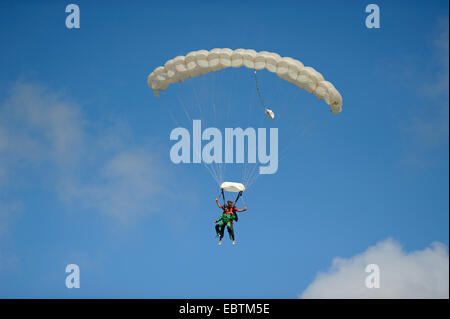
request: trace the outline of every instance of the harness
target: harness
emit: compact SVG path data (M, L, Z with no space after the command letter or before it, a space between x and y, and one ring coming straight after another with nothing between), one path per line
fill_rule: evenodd
M229 208L231 207L227 207L226 210L227 210L224 214L228 216L230 216L230 220L227 222L231 222L229 223L233 224L233 220L231 218L232 215L235 214L235 209L237 209L233 206L234 207Z

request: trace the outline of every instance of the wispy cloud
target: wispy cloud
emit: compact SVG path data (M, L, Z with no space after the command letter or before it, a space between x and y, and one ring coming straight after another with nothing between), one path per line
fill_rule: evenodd
M118 218L123 221L148 213L154 212L158 207L158 197L167 195L168 191L168 186L166 183L166 176L163 172L162 165L157 157L142 149L137 150L123 151L114 155L105 162L99 170L98 174L91 178L89 182L70 183L63 188L70 200L75 200L79 201L87 208L106 213Z
M23 208L21 203L16 201L7 200L3 199L4 200L0 200L0 238L7 234L9 230L9 226L16 220L21 213Z
M132 135L123 122L118 130L114 129L116 124L102 123L106 128L99 133L93 133L87 129L88 120L81 106L67 98L63 93L55 92L40 85L25 83L17 83L12 89L9 99L0 104L0 188L3 193L8 192L14 200L26 209L27 198L21 195L21 190L28 185L54 192L67 208L79 210L85 209L108 214L121 220L134 218L139 215L155 212L158 207L151 202L154 197L167 195L170 191L166 186L168 175L162 176L165 169L157 154L150 151L150 146L138 145L123 140ZM11 207L0 198L0 207ZM3 209L4 214L9 210Z
M80 155L83 139L83 131L81 125L81 117L79 109L75 104L63 99L60 94L50 91L42 86L24 83L17 83L11 90L10 97L4 102L0 104L0 187L10 189L26 181L26 175L32 172L37 173L44 168L57 166L61 168L73 164Z
M51 160L55 163L61 163L66 165L79 157L84 137L80 108L74 103L63 97L61 93L53 92L42 86L28 83L17 83L13 88L9 99L1 105L0 127L2 128L2 150L10 160L25 160L29 163L37 161L41 162Z
M341 258L335 258L329 271L323 273L319 273L315 279L299 297L304 298L336 298L340 299L347 298L449 298L449 258L447 247L440 243L434 243L429 247L423 250L415 251L409 253L404 251L398 242L390 239L381 242L374 246L370 247L363 253L347 259ZM366 276L370 275L364 271L368 264L377 264L380 269L380 288L367 288L365 284Z
M79 110L74 104L63 99L60 94L50 91L41 85L18 83L12 87L9 98L0 105L0 235L6 234L21 212L26 211L26 198L20 195L21 190L38 180L44 181L55 172L55 167L65 167L74 163L79 155L83 138L83 134Z
M443 146L448 146L449 128L449 64L448 60L449 52L449 22L448 18L439 22L434 37L431 60L423 61L423 69L415 71L414 76L420 79L420 87L414 89L420 101L420 107L412 108L406 122L403 126L405 132L408 137L406 162L415 166L428 166L431 160L427 155Z

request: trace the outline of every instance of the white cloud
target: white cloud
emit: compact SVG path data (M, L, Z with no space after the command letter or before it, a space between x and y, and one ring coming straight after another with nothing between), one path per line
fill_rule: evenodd
M426 84L425 88L427 93L431 96L434 96L443 94L448 96L449 80L449 21L448 16L447 18L439 21L437 29L437 35L435 36L434 45L435 52L434 53L434 62L435 74L434 72L435 79L432 83Z
M84 134L80 109L76 104L69 101L60 94L51 91L39 85L24 83L17 83L12 89L10 98L0 106L1 113L0 120L0 156L9 158L9 163L20 161L25 161L29 164L36 162L50 161L61 164L66 165L79 157Z
M363 253L347 259L341 258L334 259L330 270L324 273L319 273L315 279L299 297L304 298L334 298L338 299L351 298L432 298L449 298L449 258L447 247L440 243L434 243L429 247L421 250L408 253L404 251L398 242L389 239L370 247ZM367 288L365 284L366 277L370 275L364 271L368 264L377 264L380 268L380 288Z
M12 88L10 97L0 105L0 193L8 193L13 201L26 208L26 198L21 197L21 190L30 185L35 188L53 192L72 210L88 209L118 218L122 221L156 211L155 196L163 196L169 193L166 183L168 178L167 174L162 176L165 169L156 154L149 151L151 146L134 145L128 141L134 138L124 122L112 119L112 123L99 123L95 133L89 131L86 125L88 121L79 105L69 100L66 96L39 85L27 83L17 83ZM0 208L11 207L0 198ZM11 223L3 222L4 228Z
M78 201L87 208L92 208L103 213L109 214L123 221L151 212L156 211L159 205L158 196L164 196L168 193L167 178L158 159L145 150L122 151L108 159L101 169L99 173L92 178L88 183L84 183L77 186L73 182L63 187L70 200L74 200Z
M19 195L20 190L25 186L35 182L34 176L44 180L49 176L48 167L63 166L73 162L79 153L83 132L81 128L79 111L77 107L71 103L64 100L59 94L53 93L41 86L23 83L17 83L12 87L10 97L0 105L0 236L7 233L20 213L24 211L26 199Z
M423 62L423 68L415 71L416 75L408 77L420 79L419 87L413 87L414 91L418 93L418 97L421 101L420 106L411 108L411 114L407 117L407 121L404 125L404 130L408 137L407 154L404 162L412 164L415 166L428 166L432 161L427 157L429 153L442 147L448 147L449 127L449 64L448 60L449 52L449 21L447 17L446 19L441 21L436 29L432 50L433 54L432 58Z

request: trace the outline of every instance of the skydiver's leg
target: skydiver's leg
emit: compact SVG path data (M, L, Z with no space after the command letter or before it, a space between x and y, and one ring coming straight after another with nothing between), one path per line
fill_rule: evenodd
M220 238L223 238L224 236L225 226L226 225L222 224L220 230Z
M224 225L223 221L220 221L216 223L215 228L217 236L221 239L223 236Z
M230 238L233 242L235 240L233 226L231 222L228 222L226 226L227 226L227 230Z
M220 231L221 233L220 229L220 225L217 223L215 226L216 234L219 238L220 236Z

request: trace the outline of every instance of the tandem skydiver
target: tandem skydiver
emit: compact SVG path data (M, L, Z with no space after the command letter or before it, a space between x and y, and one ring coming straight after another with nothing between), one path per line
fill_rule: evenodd
M215 228L217 235L219 238L219 245L221 245L224 233L225 224L230 238L233 242L233 246L235 244L235 240L233 226L233 221L238 221L238 217L236 213L239 212L245 212L247 209L244 204L244 209L240 210L235 207L232 200L228 200L226 205L221 206L219 203L219 198L216 198L216 202L219 208L220 208L224 211L222 213L215 222Z

